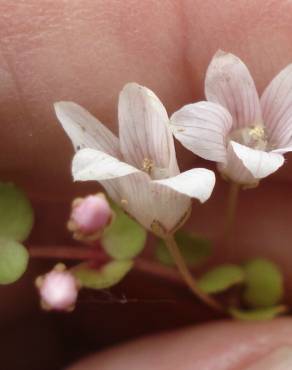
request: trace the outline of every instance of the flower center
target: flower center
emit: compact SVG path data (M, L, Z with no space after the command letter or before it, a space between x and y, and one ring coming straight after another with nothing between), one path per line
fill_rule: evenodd
M151 178L152 179L161 179L168 178L169 176L169 172L167 168L164 168L156 167L154 161L148 158L144 158L142 165L142 171L146 172Z
M154 164L153 160L152 160L148 158L144 158L142 165L142 170L150 175L152 170L154 166Z
M259 150L266 150L267 146L267 139L264 127L263 125L255 125L251 126L236 130L232 132L230 136L230 140L233 140L243 145L245 145L251 148Z

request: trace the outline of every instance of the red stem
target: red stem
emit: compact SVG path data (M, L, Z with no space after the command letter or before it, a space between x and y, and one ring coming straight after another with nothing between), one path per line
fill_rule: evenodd
M28 249L31 258L37 258L67 259L74 260L89 260L98 259L99 253L98 248L94 248L73 246L52 246L46 247L34 246L30 246ZM134 268L138 271L149 274L153 276L161 278L172 282L177 284L184 285L183 281L180 276L175 269L168 267L164 266L157 262L141 258L136 258Z
M177 284L184 285L184 282L181 277L177 272L177 270L169 267L164 266L161 264L157 262L140 258L136 258L134 268L139 271L170 281Z
M92 259L96 257L97 251L91 248L82 247L82 248L67 246L56 246L44 247L32 246L28 248L30 256L34 258L45 258L62 259L83 260Z

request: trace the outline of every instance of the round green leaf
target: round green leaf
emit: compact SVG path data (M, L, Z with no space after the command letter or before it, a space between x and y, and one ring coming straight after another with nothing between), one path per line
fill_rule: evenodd
M242 268L236 265L229 264L225 264L217 267L209 271L202 276L198 281L198 285L204 292L209 294L222 292L228 289L234 285L238 284L243 282L245 278L244 272Z
M269 261L262 259L256 259L250 261L243 267L245 272L246 278L246 288L243 294L243 298L246 304L252 307L257 308L274 306L280 302L283 296L283 278L281 272L277 266L273 263Z
M259 308L251 310L243 311L245 310L240 310L236 308L233 308L229 309L231 316L237 319L247 321L269 320L274 318L281 314L286 312L286 307L284 306L272 306L274 307Z
M104 248L108 254L113 258L119 260L126 260L131 259L138 255L143 249L145 244L146 238L146 231L138 223L133 220L128 216L119 208L115 208L116 216L112 224L105 232L103 236L101 241Z
M18 280L23 274L26 270L29 258L29 255L27 250L24 246L17 242L13 240L8 239L0 238L0 284L9 284L14 282Z
M212 248L211 247L211 242L207 239L190 234L186 232L181 231L176 233L175 238L178 245L181 253L184 259L189 266L194 267L198 265L204 261L210 256ZM160 240L156 248L155 252L155 256L157 260L165 265L170 266L174 266L175 264L163 240Z
M83 287L88 288L100 290L109 288L115 285L120 282L131 269L133 266L133 261L129 260L124 260L122 261L112 261L108 263L100 269L94 269L90 267L86 264L81 264L71 270L75 277L79 279Z
M33 224L33 211L31 205L29 201L23 192L12 184L0 183L0 237L12 239L16 240L21 241L25 240L28 236L32 228Z

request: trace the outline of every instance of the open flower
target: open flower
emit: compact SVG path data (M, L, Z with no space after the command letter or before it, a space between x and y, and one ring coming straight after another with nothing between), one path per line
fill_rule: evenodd
M177 229L186 218L189 212L192 197L204 202L210 197L215 183L215 177L213 172L203 168L193 169L180 174L177 163L173 139L169 126L169 120L166 110L155 94L148 89L133 83L126 85L120 93L118 110L119 122L119 139L89 113L81 107L71 102L60 102L55 104L56 114L66 132L71 139L75 148L79 150L74 157L72 167L74 179L80 181L95 180L101 183L113 200L122 206L125 211L130 214L146 228L153 231L157 230L157 225L166 233L170 233Z
M218 50L208 68L205 83L205 92L208 102L201 102L187 105L172 115L171 120L171 127L175 136L183 145L194 153L206 159L218 162L218 168L221 173L233 181L246 186L254 186L263 178L275 172L285 162L282 154L292 150L292 64L285 68L273 79L259 99L254 82L245 64L238 57Z

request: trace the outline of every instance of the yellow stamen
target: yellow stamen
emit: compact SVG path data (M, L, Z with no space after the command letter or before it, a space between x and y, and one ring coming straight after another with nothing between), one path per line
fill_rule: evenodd
M148 158L144 158L142 166L142 170L147 173L150 174L152 169L154 166L154 164L152 160Z
M264 127L262 126L253 126L249 131L249 135L255 140L264 140L265 138L265 134Z

